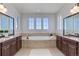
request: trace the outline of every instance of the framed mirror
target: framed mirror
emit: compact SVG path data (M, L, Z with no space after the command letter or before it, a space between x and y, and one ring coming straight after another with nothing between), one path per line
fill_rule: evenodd
M79 13L77 13L72 15L71 15L63 19L63 35L78 36L79 38Z
M5 35L7 33L8 36L13 35L14 35L14 18L5 14L1 13L0 14L0 35Z

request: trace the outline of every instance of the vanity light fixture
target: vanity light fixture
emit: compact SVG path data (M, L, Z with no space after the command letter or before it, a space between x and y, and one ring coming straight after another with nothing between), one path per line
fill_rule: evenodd
M4 13L7 12L7 9L1 2L0 7L0 12Z
M75 5L70 11L71 13L75 13L79 12L79 3L75 4Z

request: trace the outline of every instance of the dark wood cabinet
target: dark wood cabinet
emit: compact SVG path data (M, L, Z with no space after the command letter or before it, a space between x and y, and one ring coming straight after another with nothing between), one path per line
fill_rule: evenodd
M78 44L77 48L78 52L77 50L77 56L79 56L79 41Z
M16 51L20 51L18 50L22 48L22 43L21 36L17 37L16 38Z
M63 37L59 39L60 36L57 36L57 40L56 45L57 43L57 48L65 55L68 56L75 56L79 53L78 49L79 51L79 48L77 48L78 43L77 45L78 42L67 38ZM58 42L61 41L61 43ZM60 45L62 46L59 46ZM61 49L62 50L60 50L60 49Z
M20 36L20 48L22 48L22 36Z
M19 36L19 49L23 48L22 47L22 38L23 37Z
M66 38L63 38L62 43L62 49L63 55L64 53L67 57L68 55L68 47L67 40L64 39Z
M22 46L21 40L21 36L13 38L1 43L1 50L0 51L2 56L14 56L12 55L16 54L16 52L20 50Z
M2 49L2 56L10 56L10 45L5 45L7 46L3 46Z
M16 52L16 38L14 38L11 40L10 51L10 55L13 56Z
M1 55L1 42L0 44L0 57Z
M76 56L77 54L77 42L72 40L69 40L68 43L68 48L69 56Z
M76 56L76 46L74 45L68 44L69 54L69 56Z
M57 38L56 42L56 45L59 50L62 50L62 37L61 36L57 36L56 40Z
M10 41L9 40L4 42L2 44L2 56L10 56Z

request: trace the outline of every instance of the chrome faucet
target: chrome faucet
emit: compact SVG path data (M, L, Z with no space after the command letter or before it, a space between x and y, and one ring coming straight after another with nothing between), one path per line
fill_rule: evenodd
M79 37L79 33L75 33L75 36Z

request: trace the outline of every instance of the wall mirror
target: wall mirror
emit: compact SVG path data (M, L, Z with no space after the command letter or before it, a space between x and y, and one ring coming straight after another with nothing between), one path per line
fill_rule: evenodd
M14 18L5 14L1 13L0 14L0 37L7 35L6 36L14 35Z
M64 18L63 23L63 35L66 35L77 36L79 37L79 13L76 13L76 14L68 16L69 17Z

